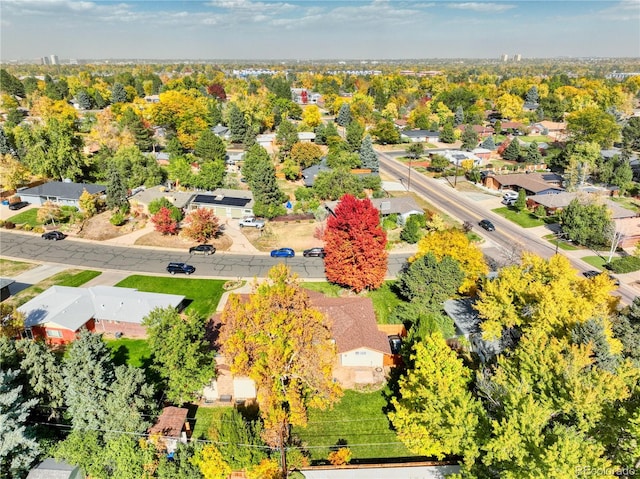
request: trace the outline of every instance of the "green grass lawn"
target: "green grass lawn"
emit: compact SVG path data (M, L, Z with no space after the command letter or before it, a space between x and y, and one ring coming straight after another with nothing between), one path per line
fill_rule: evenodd
M577 246L571 243L564 240L558 240L554 234L544 236L544 239L547 239L552 245L557 245L559 249L571 251L582 249Z
M31 208L33 209L26 210L11 217L7 220L15 224L28 224L33 227L42 225L42 223L37 220L37 216L38 208Z
M7 300L8 303L17 307L21 306L49 288L55 285L77 287L82 285L101 274L99 271L69 269L56 274L44 280L21 291Z
M0 259L0 276L5 277L14 277L20 274L36 267L37 264L18 261L14 261L5 259Z
M388 420L383 410L387 404L382 391L363 393L347 390L341 401L330 410L309 410L309 423L306 428L294 427L292 432L301 439L310 450L312 460L325 460L332 446L336 445L339 441L346 442L346 446L351 449L354 460L362 459L400 457L413 456L399 440L394 432L390 429Z
M134 367L147 367L152 354L147 340L139 339L119 338L121 339L113 339L105 340L105 342L112 352L112 356L116 365L122 365L127 364Z
M324 281L318 282L301 282L300 285L304 288L313 291L319 292L324 294L329 297L339 297L339 294L342 289L340 286Z
M530 228L544 225L545 221L537 217L528 211L518 212L516 210L505 207L494 209L492 211L500 215L524 228Z
M214 422L219 421L226 410L226 407L198 407L195 413L195 424L193 430L192 438L197 439L201 438L204 439L210 439L209 430Z
M599 270L605 270L606 258L602 258L598 256L586 256L581 258L581 259L595 268Z
M131 288L135 288L140 291L173 294L186 296L185 297L192 302L186 307L187 312L194 313L204 318L208 318L214 314L217 306L223 293L223 286L226 281L222 280L193 279L189 278L160 277L137 275L132 275L120 282L115 286Z

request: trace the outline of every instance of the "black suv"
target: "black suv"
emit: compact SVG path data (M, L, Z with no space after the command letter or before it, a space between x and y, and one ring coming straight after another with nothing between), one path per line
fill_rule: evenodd
M402 346L402 338L398 335L389 335L388 338L391 351L392 354L396 355L400 353Z
M211 255L215 253L216 249L216 248L211 245L206 244L202 244L200 245L194 246L189 249L189 253L192 254L196 254Z
M495 228L493 224L489 221L490 220L484 219L480 221L479 224L482 228L488 231L495 231Z
M325 252L324 248L320 247L315 247L313 248L307 249L303 251L303 256L306 257L317 257L324 258L325 256Z
M192 274L196 270L194 266L183 263L172 262L168 264L166 270L171 274L182 273L188 275Z
M46 240L51 240L55 241L64 239L66 237L62 232L55 230L57 231L53 231L47 232L42 234L41 237Z
M30 203L26 201L19 201L21 202L17 202L9 204L9 207L8 205L9 210L19 210L29 205Z

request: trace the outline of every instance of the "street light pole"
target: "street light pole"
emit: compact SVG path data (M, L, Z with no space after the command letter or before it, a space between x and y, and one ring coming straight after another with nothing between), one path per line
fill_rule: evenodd
M412 161L412 157L410 157L409 160L408 180L407 191L411 190L410 189L411 183L411 177Z

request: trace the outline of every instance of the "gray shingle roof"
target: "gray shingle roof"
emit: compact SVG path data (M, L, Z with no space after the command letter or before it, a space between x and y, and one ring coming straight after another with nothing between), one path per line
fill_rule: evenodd
M58 181L43 183L42 185L18 191L20 196L41 196L54 197L62 199L77 200L79 199L85 189L90 194L104 193L106 190L106 186L93 184L77 183L70 183Z
M27 479L74 479L83 477L78 467L75 467L65 462L59 462L51 458L47 458L41 463L29 472Z

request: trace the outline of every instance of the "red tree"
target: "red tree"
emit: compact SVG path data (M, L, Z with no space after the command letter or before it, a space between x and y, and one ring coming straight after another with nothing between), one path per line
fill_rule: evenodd
M227 97L226 94L224 87L221 84L217 83L213 83L207 86L207 93L215 98L220 100L225 101Z
M380 225L378 212L369 199L359 200L348 194L343 196L335 210L335 216L330 216L327 222L327 228L324 236L326 256L325 261L325 270L327 278L330 282L347 286L357 292L367 289L377 289L383 282L387 269L386 234Z
M177 234L178 230L178 222L171 218L171 211L166 207L162 207L156 214L151 217L151 220L154 224L155 230L160 232L164 235L172 235Z

